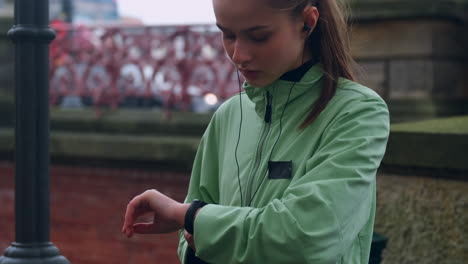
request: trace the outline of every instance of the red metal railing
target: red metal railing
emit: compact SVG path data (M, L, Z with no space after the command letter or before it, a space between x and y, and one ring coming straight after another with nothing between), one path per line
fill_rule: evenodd
M197 26L133 27L91 27L79 26L71 27L61 23L50 24L57 32L57 38L51 43L50 96L51 105L64 104L66 99L74 98L82 104L92 105L100 113L103 107L114 109L128 105L158 105L166 110L172 109L193 110L196 105L196 100L207 94L214 94L221 102L239 91L236 70L225 54L219 33L210 25Z

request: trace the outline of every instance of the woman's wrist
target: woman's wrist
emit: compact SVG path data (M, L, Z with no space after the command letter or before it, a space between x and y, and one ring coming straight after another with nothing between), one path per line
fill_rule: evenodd
M185 216L187 211L191 204L179 203L177 207L175 209L174 215L174 219L179 227L181 227L178 229L184 229Z
M178 229L184 229L185 227L185 217L189 207L190 207L191 204L189 202L188 204L184 203L178 203L178 204L175 208L173 218L174 220L180 228ZM200 208L195 212L194 219L195 219L197 215L201 208Z

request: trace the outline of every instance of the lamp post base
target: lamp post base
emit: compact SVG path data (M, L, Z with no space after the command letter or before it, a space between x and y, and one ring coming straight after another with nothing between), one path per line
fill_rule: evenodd
M46 243L21 243L13 242L5 251L3 256L0 257L0 264L71 264L65 257L61 255L59 249L50 242Z

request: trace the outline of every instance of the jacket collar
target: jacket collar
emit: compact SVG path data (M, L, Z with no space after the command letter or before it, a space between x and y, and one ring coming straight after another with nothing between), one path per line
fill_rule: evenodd
M287 101L288 105L296 103L299 97L307 92L306 96L310 97L310 105L304 107L310 108L315 100L319 97L321 88L320 81L323 75L322 64L317 63L308 69L299 81L285 80L284 75L279 79L267 86L262 88L252 86L245 82L243 87L247 96L255 105L255 111L262 119L265 115L267 102L267 97L271 96L272 116L273 120L280 118L281 112L282 112ZM298 70L306 64L293 71Z
M297 68L293 70L287 72L283 74L280 78L280 80L282 80L296 82L300 81L302 78L313 65L317 63L313 60L310 60L308 61Z

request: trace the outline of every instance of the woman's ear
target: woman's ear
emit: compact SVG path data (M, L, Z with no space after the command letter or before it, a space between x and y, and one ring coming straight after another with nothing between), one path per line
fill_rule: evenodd
M304 27L304 31L308 31L308 34L310 34L315 28L317 24L319 17L319 12L316 6L309 6L305 8L303 14L304 23L305 23Z

